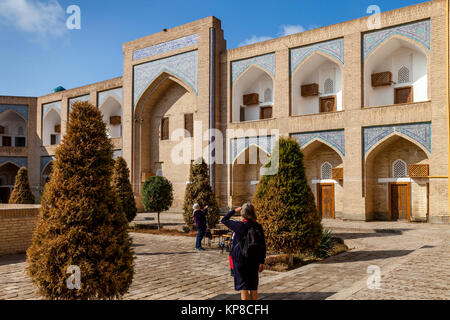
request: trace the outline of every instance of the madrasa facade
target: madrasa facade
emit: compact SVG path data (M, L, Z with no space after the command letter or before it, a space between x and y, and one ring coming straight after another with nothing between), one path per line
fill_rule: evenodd
M251 200L262 173L261 168L276 146L278 137L290 137L298 142L303 152L307 178L323 218L369 221L374 220L449 223L448 153L449 149L448 87L449 33L447 0L435 0L379 14L378 19L366 17L228 50L220 19L209 17L123 44L123 76L73 89L56 88L53 93L39 97L0 96L0 195L2 203L8 202L19 167L27 167L33 191L38 198L49 178L56 150L66 132L71 106L75 101L88 101L101 110L116 156L123 156L130 168L131 180L139 207L143 182L151 176L162 175L172 182L174 190L173 211L181 211L191 163L201 156L208 162L211 183L222 211Z

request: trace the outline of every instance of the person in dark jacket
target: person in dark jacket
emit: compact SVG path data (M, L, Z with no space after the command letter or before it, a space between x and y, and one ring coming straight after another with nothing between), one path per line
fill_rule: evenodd
M259 273L263 272L266 255L266 249L265 238L264 241L264 256L261 257L259 261L250 261L241 255L239 243L247 234L249 226L252 225L258 229L263 236L264 234L262 226L256 222L257 218L253 204L247 203L240 208L231 211L223 218L221 222L235 233L233 241L231 255L233 267L234 275L235 290L241 292L241 300L257 300L258 298ZM243 222L230 220L235 213L240 213L243 219Z
M202 211L200 208L199 204L195 204L193 207L194 213L193 215L196 226L196 227L198 231L196 242L196 250L200 251L204 251L206 249L202 248L201 243L205 235L207 228L207 220L206 218L208 207L207 205Z

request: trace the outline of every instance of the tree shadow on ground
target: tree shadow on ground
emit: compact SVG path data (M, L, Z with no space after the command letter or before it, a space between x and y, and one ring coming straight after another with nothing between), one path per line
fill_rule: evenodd
M356 232L352 233L342 232L333 232L333 236L346 240L357 239L362 238L383 237L385 237L401 235L405 232L411 230L409 229L375 229L374 232Z
M382 250L366 251L354 251L343 253L339 255L328 258L318 263L321 263L319 264L336 263L354 262L363 261L368 261L375 260L392 258L405 256L413 252L415 250Z
M1 256L0 259L0 266L6 265L13 264L23 263L26 262L26 254L17 254L15 255Z
M259 293L259 300L324 300L333 295L337 292L278 292L274 293ZM240 300L240 294L221 294L216 296L207 300Z

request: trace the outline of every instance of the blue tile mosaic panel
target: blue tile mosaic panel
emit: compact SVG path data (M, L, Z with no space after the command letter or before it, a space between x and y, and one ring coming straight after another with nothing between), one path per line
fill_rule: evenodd
M329 55L335 58L344 66L344 39L340 38L342 39L338 39L320 43L310 45L293 49L290 50L290 66L291 74L295 71L298 66L309 56L315 52L321 52Z
M159 44L148 47L134 51L133 56L133 60L137 60L160 54L182 48L190 46L197 45L199 40L198 34L195 34L180 38Z
M119 157L122 157L122 150L115 150L113 153L113 158L116 159Z
M271 53L273 54L268 54L247 59L235 61L231 62L232 76L232 83L246 70L251 66L255 65L261 68L266 71L274 77L275 77L276 65L275 58L275 54Z
M42 118L43 120L48 113L48 112L53 109L54 110L60 115L61 115L61 101L56 101L56 102L45 104L42 105Z
M24 167L28 168L28 161L26 157L0 157L0 166L2 166L7 163L9 162L14 164L18 166L19 168Z
M107 99L107 98L111 96L115 98L123 105L123 89L121 86L120 88L110 89L112 90L103 91L98 93L98 99L97 103L98 103L97 107L101 107L103 104Z
M299 144L302 147L306 146L307 144L316 139L321 141L331 146L337 150L345 158L345 132L342 128L342 130L338 130L322 131L313 132L299 133L291 134L291 137L295 139Z
M21 116L27 121L28 121L28 106L24 105L5 105L1 104L0 107L0 113L4 113L3 112L8 110L12 110L19 114Z
M43 172L49 163L55 160L55 157L51 156L47 156L45 157L41 157L41 173Z
M166 58L148 62L134 67L134 108L142 95L151 83L163 72L167 72L179 78L192 88L195 93L198 94L198 51L195 50Z
M275 144L275 136L266 136L248 137L236 138L230 139L230 146L231 150L230 151L231 159L230 163L234 163L240 153L252 145L258 146L260 148L270 155Z
M412 124L404 124L388 126L383 126L371 127L363 128L364 148L364 155L367 155L372 148L380 141L392 134L396 132L400 133L412 139L421 145L427 150L431 153L432 149L431 123L416 123Z
M383 42L395 34L404 36L416 41L422 44L429 50L431 45L431 32L430 34L431 25L430 20L426 20L418 22L402 25L395 27L367 33L363 37L363 42L364 62L371 52Z

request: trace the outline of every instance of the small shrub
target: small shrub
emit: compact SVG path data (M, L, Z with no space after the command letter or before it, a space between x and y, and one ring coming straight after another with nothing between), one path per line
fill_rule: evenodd
M28 170L24 167L20 168L17 174L14 188L9 200L9 204L35 204L35 199L30 187L28 176Z
M158 222L158 230L161 231L160 220L160 214L161 212L169 210L172 205L173 201L173 187L171 182L164 177L158 176L153 176L146 180L143 186L142 195L142 200L145 210L149 212L157 212Z
M319 244L316 251L316 255L320 258L324 258L329 257L333 248L335 241L331 230L325 229L323 233Z
M112 178L112 182L115 189L118 195L119 199L119 204L121 209L125 214L129 223L136 217L137 210L134 196L132 188L129 177L130 175L125 159L121 157L118 157L115 162L114 169L114 173Z

